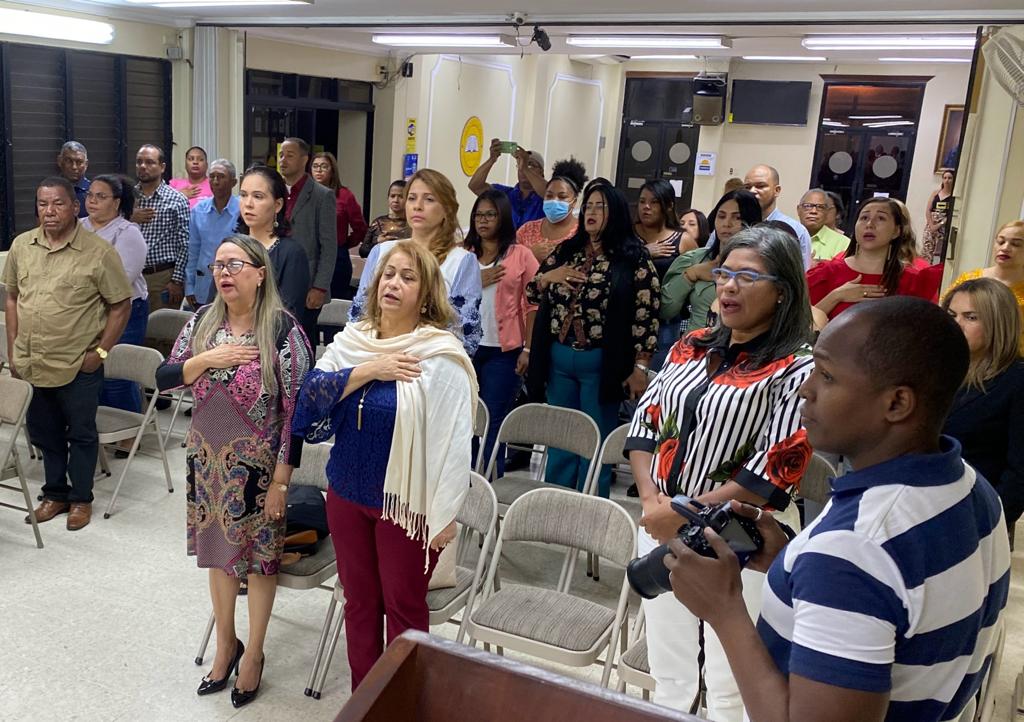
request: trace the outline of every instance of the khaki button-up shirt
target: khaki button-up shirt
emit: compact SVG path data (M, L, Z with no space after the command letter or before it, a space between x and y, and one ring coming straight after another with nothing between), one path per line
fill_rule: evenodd
M20 235L13 242L3 270L2 280L8 290L17 294L17 328L12 361L22 378L38 387L60 387L74 380L88 350L95 348L106 324L109 305L131 298L132 290L117 252L107 241L77 225L75 232L63 245L51 249L40 227Z

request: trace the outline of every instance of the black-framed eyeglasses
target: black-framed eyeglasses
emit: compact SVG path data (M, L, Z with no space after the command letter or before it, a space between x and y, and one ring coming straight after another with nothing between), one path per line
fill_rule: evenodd
M212 275L216 275L225 271L230 275L234 276L241 272L246 264L255 268L261 267L256 264L238 259L234 259L227 262L215 262L208 265L208 268Z
M814 210L823 211L832 209L835 206L823 204L806 203L802 203L798 206L804 210Z
M752 286L760 280L777 281L778 277L773 275L763 274L748 270L732 271L722 268L715 268L711 270L711 275L716 285L722 286L727 284L731 280L735 280L740 288L746 288Z
M101 193L95 193L88 191L85 195L86 200L95 200L103 202L108 200L112 198L113 196L109 194Z
M479 221L485 221L494 220L498 218L498 212L494 211L485 211L481 212L474 213L474 218Z

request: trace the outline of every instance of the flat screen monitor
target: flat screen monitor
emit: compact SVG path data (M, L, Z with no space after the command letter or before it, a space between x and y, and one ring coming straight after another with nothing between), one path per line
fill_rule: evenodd
M737 79L733 81L730 112L730 122L736 123L803 126L807 123L811 85L810 81L773 81Z

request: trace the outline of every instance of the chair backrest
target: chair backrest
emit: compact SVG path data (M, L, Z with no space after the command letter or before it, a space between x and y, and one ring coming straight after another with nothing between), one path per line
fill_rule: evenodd
M333 447L332 443L311 444L307 443L303 446L300 466L295 469L290 483L302 486L313 486L323 491L327 490L329 486L326 473L326 467Z
M330 326L343 327L347 324L349 310L352 304L352 300L336 299L331 299L327 304L323 306L317 323L322 326Z
M182 310L165 308L154 311L149 317L147 322L146 337L157 340L172 342L176 340L182 329L195 314Z
M7 345L6 328L5 323L0 322L0 369L1 369L9 364L9 360L7 350Z
M624 451L624 447L630 425L628 423L620 426L615 429L607 436L602 445L599 459L599 463L603 465L608 464L617 464L625 462Z
M814 452L800 482L799 489L799 495L805 499L822 504L827 503L831 495L831 486L828 480L837 476L837 471L831 463L818 454Z
M486 405L482 399L478 397L477 408L474 423L473 435L482 439L485 437L489 426L489 411ZM483 452L481 447L480 453Z
M104 363L104 377L110 379L122 379L156 389L156 371L165 359L160 352L151 348L129 344L117 344L111 348Z
M0 426L10 425L13 431L6 440L0 440L0 471L5 467L22 425L24 421L33 392L31 384L26 381L9 377L0 377Z
M478 473L470 472L471 483L470 488L456 516L456 520L462 525L470 528L484 536L494 527L497 518L498 504L497 498L490 483Z
M583 412L573 409L537 403L530 403L513 409L506 417L499 431L496 446L501 443L524 444L536 444L577 454L589 461L597 455L600 443L600 432L595 422Z
M501 541L526 541L550 543L590 552L625 567L635 556L636 542L636 529L633 521L622 507L608 499L580 494L565 489L536 489L525 494L512 503L505 515L501 528Z

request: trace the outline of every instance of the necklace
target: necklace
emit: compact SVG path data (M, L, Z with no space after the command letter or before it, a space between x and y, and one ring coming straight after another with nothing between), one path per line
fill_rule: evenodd
M376 381L371 381L363 390L357 406L357 430L361 431L362 427L362 415L364 403L367 395L369 391Z

